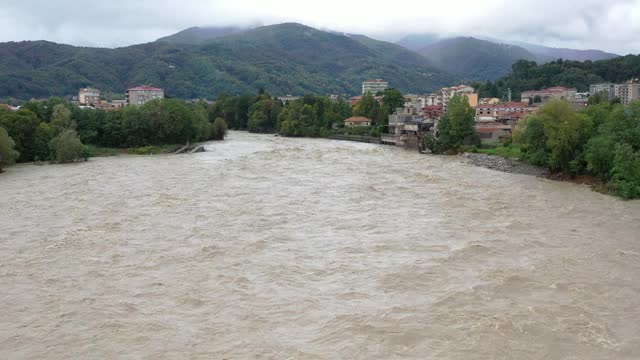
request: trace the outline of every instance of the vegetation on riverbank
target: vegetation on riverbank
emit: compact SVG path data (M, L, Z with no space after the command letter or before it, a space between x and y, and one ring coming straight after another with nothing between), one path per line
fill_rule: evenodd
M427 134L424 138L424 146L433 153L440 154L444 153L449 154L455 154L464 151L465 148L479 146L480 140L475 130L475 111L470 105L466 96L455 95L450 99L447 110L441 118L438 124L435 135Z
M276 132L284 136L299 137L327 137L334 134L365 135L378 136L388 121L388 115L392 113L394 109L403 105L403 96L398 90L388 89L382 95L382 101L378 102L372 94L365 94L362 98L353 108L343 98L331 99L326 96L307 95L283 105L278 99L261 90L255 96L249 95L232 96L221 95L213 106L209 110L209 119L221 118L225 120L230 128L260 133L269 133ZM352 116L362 116L372 119L373 125L369 127L344 128L344 120Z
M521 147L517 144L513 144L505 145L501 144L497 146L487 147L482 147L474 149L475 150L471 152L475 152L488 155L493 155L500 156L508 158L521 158L522 154Z
M640 199L640 102L626 106L619 104L606 102L594 105L584 110L576 110L567 102L558 100L547 103L535 114L528 116L522 124L517 127L513 137L513 144L506 144L490 149L478 149L477 152L508 157L517 157L531 164L549 169L552 174L549 178L587 183L596 186L598 191L611 193L626 199Z
M0 166L5 166L13 162L49 161L59 163L78 161L94 156L114 155L119 153L144 154L153 154L164 153L179 144L209 140L222 140L227 132L227 125L223 118L208 118L209 104L188 104L180 100L170 99L156 100L139 107L131 106L115 111L108 111L89 109L81 109L59 98L52 98L44 102L33 101L24 104L19 111L0 109L0 127L7 132L7 139L0 137L1 156Z

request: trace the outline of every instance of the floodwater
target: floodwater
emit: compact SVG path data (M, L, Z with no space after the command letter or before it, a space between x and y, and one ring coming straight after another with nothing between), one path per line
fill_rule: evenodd
M206 153L180 156L128 156L94 159L86 163L49 166L18 165L0 176L0 359L255 359L640 359L640 202L626 202L590 191L587 187L519 175L504 174L462 163L458 158L429 156L386 146L316 139L293 139L233 132L227 141L208 144Z

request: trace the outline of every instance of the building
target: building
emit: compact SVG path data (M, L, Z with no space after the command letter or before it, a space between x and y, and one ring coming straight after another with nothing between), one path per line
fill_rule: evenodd
M589 97L591 96L591 93L587 92L577 92L570 101L576 106L579 107L586 107L588 104Z
M278 101L279 100L285 105L291 102L293 102L301 98L299 96L285 95L286 96L282 96L278 97Z
M640 79L633 79L623 84L616 84L614 88L614 97L620 99L621 103L626 105L631 103L631 102L640 100Z
M125 97L127 105L142 105L153 100L162 99L164 98L164 91L163 89L146 86L140 86L138 87L131 88L126 91L126 95Z
M478 94L473 87L465 85L460 85L451 87L443 88L432 94L424 96L421 96L417 99L422 102L422 107L431 106L441 106L445 110L447 109L450 99L456 95L467 96L470 106L474 108L478 106L479 102Z
M381 79L376 79L374 80L368 80L362 83L362 94L369 92L374 95L385 90L389 88L389 84L388 82Z
M97 89L89 88L83 88L79 90L78 97L78 101L81 106L87 106L100 104L101 100L100 97L100 93Z
M470 106L474 108L478 106L478 95L473 87L465 85L458 85L460 86L455 86L441 89L439 92L441 97L441 100L439 104L433 104L442 106L446 111L450 99L457 95L466 96L469 100Z
M530 106L528 102L507 102L509 103L495 104L489 104L479 105L476 109L476 122L496 121L500 118L504 118L514 114L517 118L524 114L535 112L538 108Z
M496 98L482 98L480 99L479 100L479 105L491 105L500 103L500 99Z
M526 102L530 104L537 103L545 103L551 100L556 99L564 99L570 101L574 98L577 92L577 88L567 88L559 86L546 89L534 91L535 90L526 91L521 94L521 101Z
M352 108L354 106L362 99L362 96L354 96L349 99L349 102ZM374 96L374 99L380 103L381 104L382 104L383 98L382 96Z
M346 127L352 127L367 126L371 126L372 122L372 120L368 118L364 117L351 117L343 121L344 122Z
M498 142L504 138L507 138L511 136L514 129L514 124L507 122L485 122L481 123L477 123L475 126L475 130L479 137L482 143L493 143Z
M389 145L402 146L406 148L422 149L424 133L430 131L433 127L436 120L442 115L442 108L437 106L423 108L420 101L414 102L406 102L404 107L396 109L395 113L389 116L388 133L381 135L381 143Z
M599 93L603 94L607 100L613 99L615 96L615 84L611 83L602 83L598 84L594 84L590 85L589 93L592 95Z

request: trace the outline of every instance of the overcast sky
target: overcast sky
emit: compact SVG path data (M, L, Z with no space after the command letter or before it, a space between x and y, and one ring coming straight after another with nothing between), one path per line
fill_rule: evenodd
M408 33L434 32L445 35L487 36L501 39L526 41L545 45L583 49L600 49L621 54L640 53L640 0L535 0L531 1L477 0L412 0L396 1L324 0L318 1L284 0L90 0L0 0L0 41L45 40L77 45L112 47L148 42L192 26L206 26L270 24L284 22L297 22L323 29L365 34L392 39Z

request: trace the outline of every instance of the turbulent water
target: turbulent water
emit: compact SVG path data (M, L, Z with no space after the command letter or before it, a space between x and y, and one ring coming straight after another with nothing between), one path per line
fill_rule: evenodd
M48 166L18 165L0 176L0 358L254 359L640 359L640 202L626 202L590 191L587 187L519 175L503 174L465 164L455 157L435 157L378 145L233 133L227 141L207 145L208 152L194 155L102 158L79 164Z

